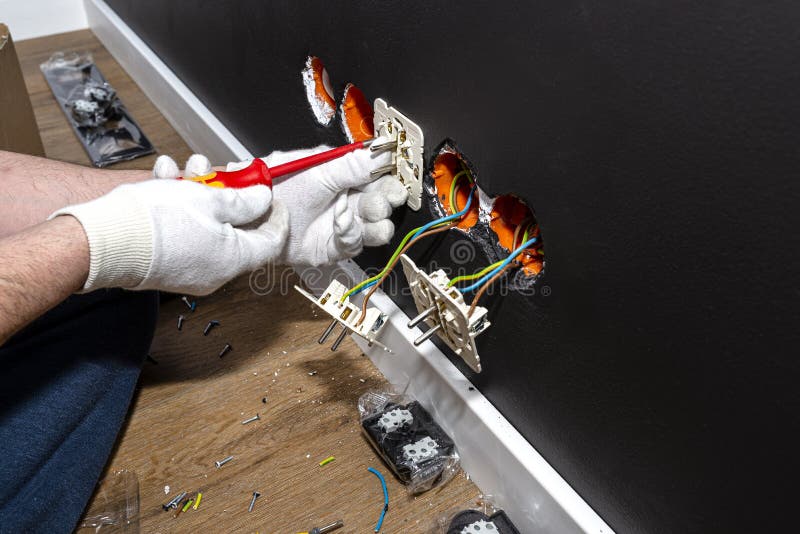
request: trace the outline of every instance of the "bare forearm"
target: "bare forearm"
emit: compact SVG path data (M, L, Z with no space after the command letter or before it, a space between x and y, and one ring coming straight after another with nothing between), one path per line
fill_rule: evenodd
M62 216L29 228L15 235L0 239L0 346L17 331L82 287L88 275L89 263L89 247L85 234L79 222L71 216Z
M87 167L4 151L0 151L0 213L4 214L0 220L0 237L8 236L42 222L54 211L65 206L85 202L101 196L123 183L146 180L151 176L149 171L117 171L98 169Z

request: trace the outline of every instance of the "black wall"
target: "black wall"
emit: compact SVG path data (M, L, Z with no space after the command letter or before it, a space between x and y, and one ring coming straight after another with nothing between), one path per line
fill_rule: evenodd
M511 295L490 300L492 328L479 339L485 372L470 378L596 510L617 530L633 532L718 532L770 530L789 516L797 467L800 260L798 256L800 33L800 4L743 2L578 1L512 3L403 1L399 2L109 0L110 4L254 153L344 140L337 128L318 128L307 107L299 73L307 53L322 57L337 88L353 80L370 99L380 95L422 123L430 147L451 136L477 168L482 188L492 194L518 192L535 208L546 241L548 297ZM455 234L414 251L413 257L446 265ZM397 215L403 231L431 217L427 208ZM388 248L364 255L362 265L384 263Z

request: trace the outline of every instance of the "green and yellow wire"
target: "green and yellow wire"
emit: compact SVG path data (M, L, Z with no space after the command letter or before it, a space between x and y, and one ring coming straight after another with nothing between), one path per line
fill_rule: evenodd
M344 302L344 300L350 296L359 292L372 283L376 283L386 275L398 256L406 245L424 226L420 226L409 231L402 240L382 270L377 274L361 282L349 290L341 297L340 302ZM457 190L457 183L462 176L466 176L470 184L474 184L474 180L471 173L464 163L461 161L462 170L457 173L452 180L449 192L450 208L453 213L457 213L457 204L455 199ZM430 227L430 229L438 228L452 223L448 222L443 222Z
M371 283L380 280L388 271L388 270L407 243L422 227L422 226L410 230L401 241L384 268L378 274L367 279L358 284L345 293L339 301L342 302L351 295L358 292L367 285ZM443 223L433 227L434 229L450 223Z

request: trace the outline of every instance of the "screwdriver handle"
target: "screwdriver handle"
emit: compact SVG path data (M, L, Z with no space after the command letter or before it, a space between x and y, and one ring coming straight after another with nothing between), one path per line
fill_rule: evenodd
M180 177L177 179L192 181L213 187L224 188L243 188L256 185L265 185L272 188L272 175L270 170L263 160L256 158L245 168L235 171L216 171L203 176L193 177Z
M273 179L282 176L304 170L332 160L359 149L369 146L373 140L367 140L338 147L303 158L269 168L262 159L256 158L246 167L237 171L216 171L203 176L185 178L180 176L178 179L194 181L213 187L243 188L255 185L266 185L271 188Z

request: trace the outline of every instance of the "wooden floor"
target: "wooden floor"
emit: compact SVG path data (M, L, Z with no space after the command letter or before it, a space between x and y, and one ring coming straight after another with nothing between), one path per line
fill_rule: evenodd
M366 469L373 466L386 474L391 504L382 533L428 533L437 514L474 501L479 490L461 473L446 486L415 498L409 495L373 452L361 434L356 402L366 390L388 387L383 377L350 339L335 353L315 342L327 323L291 286L295 279L265 295L252 291L246 276L199 301L193 313L177 298L164 304L151 353L157 364L146 363L129 417L106 472L129 469L139 476L140 524L142 532L233 532L298 533L340 518L346 523L340 533L371 533L384 503L379 480ZM55 50L88 50L158 150L184 160L191 151L89 31L82 31L17 43L23 69L48 157L85 164L89 162L37 68ZM174 518L159 506L180 491L203 491L201 507ZM113 168L151 168L155 155L121 164ZM212 318L222 323L206 337L201 331ZM252 513L246 512L253 490L262 493ZM218 470L213 463L231 454L235 459ZM242 426L241 421L257 413L261 420ZM227 342L234 349L222 358L217 355ZM180 332L175 325L179 313L187 317ZM318 463L331 455L337 460L321 468ZM92 507L101 508L100 496Z

